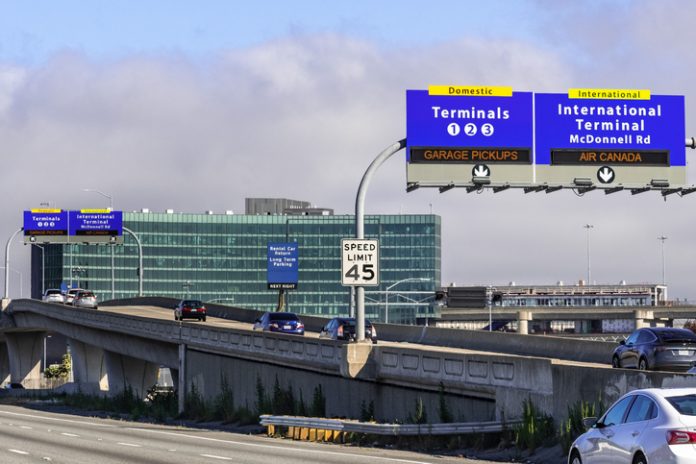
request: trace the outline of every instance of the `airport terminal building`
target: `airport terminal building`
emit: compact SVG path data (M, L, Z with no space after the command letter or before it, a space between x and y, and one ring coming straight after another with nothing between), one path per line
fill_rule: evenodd
M246 214L208 212L196 214L191 213L139 211L123 213L124 245L52 244L32 247L32 297L39 298L43 289L76 286L94 291L100 301L137 296L139 292L139 249L135 235L142 245L143 296L187 297L252 309L273 310L278 306L278 290L268 289L268 244L274 242L296 242L298 246L298 280L296 289L286 291L286 310L329 317L348 314L351 301L350 288L341 285L341 239L355 237L354 215L334 215L331 209L310 207L310 203L283 199L246 199ZM380 287L366 287L366 316L377 321L385 320L387 307L389 322L414 323L417 319L433 318L435 289L439 287L441 278L441 217L431 214L415 215L369 215L365 217L365 238L380 240Z
M521 285L517 284L489 286L460 286L452 285L438 290L438 299L441 303L440 314L441 318L436 321L437 327L456 328L475 330L488 327L489 323L487 309L505 314L513 314L520 311L537 312L552 312L556 314L555 320L530 320L529 331L533 333L628 333L635 329L635 321L631 318L612 318L607 314L618 308L648 308L668 305L667 285L650 283L628 284L622 281L618 284L589 284L581 280L577 284L566 285L561 282L555 285ZM518 330L518 321L514 319L507 320L499 318L493 325L493 330ZM576 315L597 312L597 318L580 320ZM482 317L478 320L472 319L471 314L478 314Z

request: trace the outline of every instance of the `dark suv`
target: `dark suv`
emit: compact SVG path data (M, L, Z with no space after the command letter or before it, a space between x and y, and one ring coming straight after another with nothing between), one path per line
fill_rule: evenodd
M339 317L330 320L321 330L319 336L321 338L327 338L335 340L356 340L356 318ZM365 319L365 338L372 341L372 343L377 343L377 334L376 329L369 320Z
M663 327L642 328L635 331L615 349L612 358L612 367L635 368L642 370L663 370L686 371L692 367L696 361L696 334L686 329Z
M206 321L207 309L201 300L181 300L174 310L174 316L175 320L180 321L186 318L198 319L198 321Z

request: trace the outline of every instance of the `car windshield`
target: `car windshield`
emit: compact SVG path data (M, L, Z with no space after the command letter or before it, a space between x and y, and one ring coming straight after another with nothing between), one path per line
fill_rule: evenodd
M61 291L59 290L47 290L46 293L46 295L60 295L61 293Z
M695 334L689 330L683 329L675 329L673 330L666 330L658 332L658 336L662 341L667 343L674 342L681 342L685 341L690 342L696 342L696 334Z
M692 394L690 395L667 397L667 401L682 415L696 416L696 394Z
M203 303L199 300L187 300L182 303L183 306L194 307L198 308L199 307L203 306Z
M299 319L297 315L293 313L273 313L269 314L269 320L272 321L298 321Z
M93 298L96 296L91 292L80 292L79 294L80 298Z

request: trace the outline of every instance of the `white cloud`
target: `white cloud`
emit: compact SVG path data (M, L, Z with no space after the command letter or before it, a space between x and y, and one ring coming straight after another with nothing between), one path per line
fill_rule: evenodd
M612 33L616 21L597 18L591 31L607 33L586 43L578 36L590 23L568 28L563 36L586 55L580 60L564 53L560 42L544 47L521 42L471 38L411 49L382 49L373 43L333 34L290 36L247 49L228 50L200 62L181 56L138 56L111 62L94 62L73 51L58 55L39 68L0 70L0 107L3 168L0 172L2 222L0 236L7 237L21 224L21 211L47 201L64 208L104 206L105 198L81 190L93 187L113 195L116 208L201 212L207 209L244 211L244 197L273 196L307 200L343 214L353 213L357 186L368 165L382 149L405 136L405 90L440 83L510 85L519 90L562 92L570 86L624 87L646 82L686 94L691 91L685 79L659 66L675 62L660 52L668 44L650 46L637 31L628 36ZM667 234L668 281L673 285L672 295L696 298L691 284L696 258L690 239L692 197L671 198L666 203L653 192L633 197L626 193L607 196L594 191L579 199L570 192L524 194L520 191L477 195L455 190L440 195L435 189L406 193L403 152L380 168L367 195L367 213L440 213L443 221L443 283L535 283L574 282L586 276L586 223L592 223L592 274L597 282L658 281L661 275L658 235ZM615 45L609 57L596 57L602 68L595 74L590 58L601 50ZM641 43L644 60L633 61L637 54L625 44ZM15 247L16 256L26 255L26 249ZM631 9L634 19L649 21ZM692 109L686 120L696 120ZM643 35L652 31L647 23Z

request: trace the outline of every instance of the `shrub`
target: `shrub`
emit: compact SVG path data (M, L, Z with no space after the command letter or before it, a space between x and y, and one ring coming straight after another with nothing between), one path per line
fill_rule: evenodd
M523 405L523 423L515 427L515 439L517 447L521 449L526 449L532 452L541 445L550 443L555 436L553 420L551 416L541 413L534 405L531 399L526 399Z
M603 413L603 405L600 397L597 403L590 403L586 401L577 402L572 406L568 408L568 418L560 424L559 434L560 442L564 454L567 454L574 440L586 431L583 423L583 419L589 417L600 417Z

